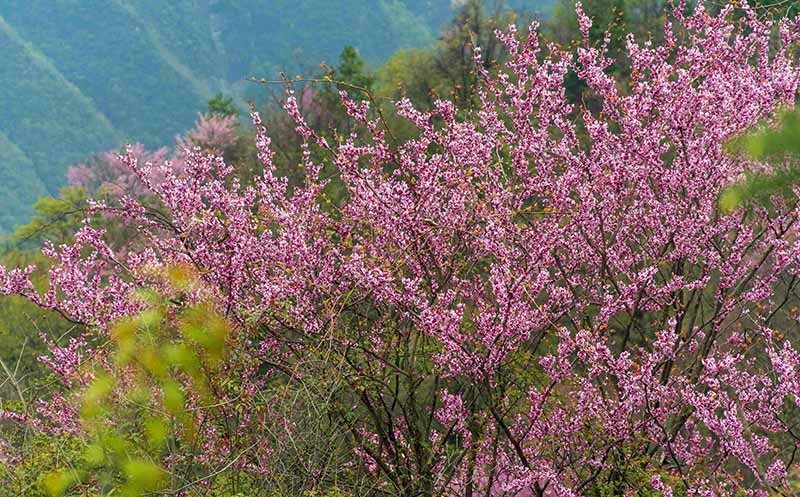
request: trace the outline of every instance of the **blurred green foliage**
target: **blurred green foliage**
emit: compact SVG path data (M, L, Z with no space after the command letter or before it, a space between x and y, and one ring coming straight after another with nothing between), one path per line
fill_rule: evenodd
M94 489L103 495L144 496L166 487L169 473L161 464L171 442L191 446L197 433L196 414L219 402L209 384L209 378L220 365L225 355L229 327L224 318L211 306L201 303L176 306L171 298L154 291L142 290L138 294L146 309L137 315L118 322L111 332L112 354L109 360L97 366L91 383L82 391L80 412L86 443L80 455L70 465L47 472L40 481L40 487L48 496L79 495L83 487ZM187 268L172 268L165 275L171 289L177 292L192 292L200 282ZM191 384L192 400L187 399L186 388Z
M771 172L747 172L745 179L727 188L720 196L720 206L726 210L732 210L750 200L764 203L775 194L785 195L800 182L800 165L797 160L800 155L800 111L793 110L780 113L772 124L764 124L759 128L732 140L728 145L730 154L747 157L752 160L764 162L773 165Z

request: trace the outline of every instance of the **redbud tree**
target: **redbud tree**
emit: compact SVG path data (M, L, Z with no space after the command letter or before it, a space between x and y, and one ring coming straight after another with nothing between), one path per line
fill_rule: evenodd
M173 171L180 172L183 167L183 151L197 147L212 154L221 156L236 143L236 115L200 114L193 128L182 135L176 135L174 150L171 155L165 146L153 152L147 150L141 142L132 146L128 154L133 156L139 164L159 164L169 160ZM136 174L127 165L120 155L113 150L97 154L84 163L70 167L67 173L67 179L70 186L79 186L91 193L97 193L102 189L109 193L117 195L125 194L140 197L151 193L143 185Z
M73 391L97 394L96 378L113 373L118 379L103 395L123 406L136 370L168 383L151 382L150 408L180 420L161 430L154 463L170 476L159 480L163 490L200 493L249 478L251 495L266 494L272 468L287 466L276 432L295 440L305 428L282 411L286 385L295 382L325 395L323 416L337 432L337 450L292 466L311 488L323 482L356 495L355 476L371 481L368 493L405 496L764 495L791 493L799 436L800 355L797 332L798 243L796 197L776 198L769 207L745 206L729 212L718 209L719 192L743 176L748 163L724 153L724 143L783 105L793 105L799 82L794 47L800 33L800 19L763 20L752 9L729 6L714 15L699 4L689 16L681 5L670 14L662 46L627 37L627 76L620 82L609 74L606 46L588 43L591 21L577 8L584 43L571 51L540 44L536 23L524 37L512 27L497 34L509 53L504 68L494 76L480 63L479 106L467 113L442 100L427 114L403 99L395 112L416 127L415 137L400 141L370 102L341 97L357 128L350 136L323 137L306 124L290 89L285 106L303 140L304 183L291 188L275 166L268 132L253 112L262 176L244 186L221 158L191 150L179 175L166 165L142 166L131 153L124 160L162 207L144 207L129 195L119 205L93 204L138 228L143 242L122 257L108 248L101 231L87 221L70 245L44 247L53 262L49 291L36 294L28 280L31 269L2 269L2 292L23 295L80 323L86 332L46 358L70 389L21 416L42 430L86 432ZM200 306L225 323L225 351L210 368L188 370L185 358L169 374L141 357L142 368L113 360L107 344L151 325L129 323L152 307L142 289L163 298L154 322L181 321L184 307ZM587 84L597 105L570 104L563 85L570 71ZM175 267L197 281L175 284ZM203 344L202 319L191 336ZM119 480L135 480L123 464ZM180 332L158 340L179 342ZM187 406L178 417L176 397Z

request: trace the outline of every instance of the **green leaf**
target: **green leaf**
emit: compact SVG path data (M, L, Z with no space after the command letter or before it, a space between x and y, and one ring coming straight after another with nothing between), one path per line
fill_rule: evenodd
M160 488L165 478L165 474L162 468L157 465L145 460L137 459L132 459L123 464L123 472L127 478L127 482L124 489L125 494L133 496L138 496Z
M172 414L177 414L182 411L185 403L185 396L179 383L173 380L167 380L162 385L163 399L166 410Z
M43 491L48 495L52 497L57 497L65 494L68 489L77 482L78 478L74 471L65 471L60 471L52 472L44 476L41 483Z

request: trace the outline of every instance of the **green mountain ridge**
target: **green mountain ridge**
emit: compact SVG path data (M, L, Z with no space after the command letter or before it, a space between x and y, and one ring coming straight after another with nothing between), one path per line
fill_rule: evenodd
M380 64L399 48L426 46L435 40L440 29L453 15L454 3L448 0L164 0L7 0L0 5L0 122L0 230L8 230L31 215L33 202L42 195L56 193L65 183L65 169L95 152L138 141L152 148L171 143L174 135L188 129L212 94L221 91L238 97L255 96L264 89L244 81L245 76L275 77L282 71L309 73L321 62L332 62L344 46L353 44L370 64ZM519 0L507 3L513 8L534 11L542 0Z

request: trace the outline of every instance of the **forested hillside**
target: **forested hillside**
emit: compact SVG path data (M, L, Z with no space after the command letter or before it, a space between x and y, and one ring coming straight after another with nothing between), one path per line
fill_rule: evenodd
M378 65L399 48L432 44L458 4L449 0L170 0L6 0L0 6L0 50L4 61L0 68L0 229L6 230L29 217L34 201L43 194L56 192L63 183L66 168L95 152L136 140L152 147L170 144L173 136L189 127L212 94L221 91L238 97L240 102L262 90L242 79L250 75L277 77L281 71L307 72L322 62L331 62L346 44L355 46L367 62ZM545 11L548 5L539 0L518 0L507 5L518 10Z

